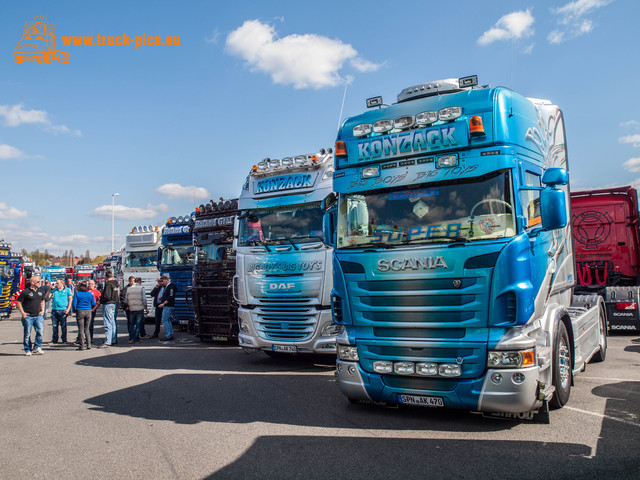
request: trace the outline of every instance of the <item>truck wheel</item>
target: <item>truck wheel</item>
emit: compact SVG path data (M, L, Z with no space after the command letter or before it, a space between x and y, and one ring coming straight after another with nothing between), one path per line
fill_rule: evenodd
M555 338L552 368L552 380L555 387L555 391L550 401L550 406L555 409L561 408L566 404L569 399L571 387L572 373L572 363L570 343L568 334L565 326L563 322L559 322L557 334Z
M599 326L600 328L599 351L592 357L592 362L602 362L606 359L607 341L607 332L605 316L603 311L601 309L600 322Z
M39 57L38 59L38 63L50 64L52 62L53 58L51 54L47 52L42 55L41 60Z

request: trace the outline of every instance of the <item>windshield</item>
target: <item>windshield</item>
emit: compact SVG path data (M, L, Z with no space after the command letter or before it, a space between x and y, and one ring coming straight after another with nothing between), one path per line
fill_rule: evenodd
M235 256L232 244L214 244L203 245L196 247L197 264L210 263L219 263Z
M338 248L360 247L368 245L391 246L407 244L481 240L509 237L515 234L514 210L508 171L500 171L478 178L433 184L429 186L404 187L360 194L352 194L342 197L339 205L337 238Z
M125 261L125 267L151 267L156 266L157 255L156 251L150 251L146 252L133 252L127 255Z
M322 241L322 223L323 213L320 207L320 201L302 205L293 205L248 211L241 215L239 227L239 246L249 246L273 243L280 244L303 240L310 241Z
M14 270L8 265L0 265L0 274L4 276L12 275L13 274L12 270Z
M194 264L194 247L189 245L183 246L168 246L163 248L162 255L161 264L167 266L172 266L181 265L186 266Z

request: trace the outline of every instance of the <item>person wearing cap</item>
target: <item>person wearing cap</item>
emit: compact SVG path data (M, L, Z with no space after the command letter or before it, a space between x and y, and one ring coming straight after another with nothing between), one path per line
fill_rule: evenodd
M40 277L35 276L31 278L30 286L22 291L17 299L17 307L22 317L23 333L23 346L26 356L31 356L32 352L40 355L44 354L42 348L42 343L44 326L45 290L40 287ZM32 344L30 336L32 328L36 330L35 344Z

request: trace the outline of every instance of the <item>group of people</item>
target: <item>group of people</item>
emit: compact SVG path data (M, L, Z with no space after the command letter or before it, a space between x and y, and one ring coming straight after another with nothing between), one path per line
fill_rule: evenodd
M161 322L164 326L165 336L163 341L170 341L174 339L172 321L177 288L166 275L158 277L157 284L150 293L155 307L155 330L152 336L147 335L144 326L145 313L148 313L147 296L140 277L129 277L129 283L121 290L112 272L107 270L105 284L101 291L96 288L95 281L79 282L76 289L71 281L67 286L62 279L57 279L54 288L49 285L41 285L40 277L32 277L29 286L23 290L17 299L17 307L22 317L23 333L23 347L26 355L45 354L42 348L44 329L44 321L49 302L51 304L52 344L67 343L67 317L74 311L78 327L78 336L75 342L80 350L92 349L94 322L98 307L102 304L105 339L99 348L107 348L117 343L117 311L119 302L127 317L128 335L128 344L141 343L143 338L159 338ZM31 330L35 330L35 342L31 341Z

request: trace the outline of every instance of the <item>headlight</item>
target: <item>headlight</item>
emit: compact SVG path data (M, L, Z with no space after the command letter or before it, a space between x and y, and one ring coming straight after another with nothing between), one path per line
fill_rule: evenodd
M361 124L354 127L353 126L352 132L354 136L359 136L357 137L368 135L371 133L372 129L372 125L370 124Z
M330 165L325 169L324 175L323 173L322 181L328 180L328 179L332 178L333 174L335 170L334 166Z
M487 364L489 368L518 368L531 366L535 365L535 349L529 349L531 350L517 351L488 351Z
M249 330L248 326L246 322L242 320L240 320L239 324L239 328L243 333L248 334L249 334Z
M391 120L382 120L375 122L373 125L373 129L374 133L385 133L393 129L393 121Z
M343 327L344 326L333 323L331 323L326 325L323 329L321 333L322 336L335 336L341 333L343 329Z
M338 358L342 360L353 361L358 361L359 359L357 347L353 346L349 346L339 345L338 348Z
M447 107L442 109L438 111L439 120L444 121L450 121L460 117L462 114L462 108L457 106L452 107Z
M294 162L294 159L291 157L286 157L282 159L282 166L285 167L292 167Z
M434 363L417 363L415 369L416 367L416 373L420 375L429 376L433 376L438 375L438 365Z
M439 364L439 375L446 377L453 377L461 375L461 366L457 364Z
M425 111L427 112L422 112L416 115L415 119L417 124L422 125L428 125L434 123L438 120L438 112L434 111Z
M387 374L393 372L393 363L389 361L376 361L374 362L373 363L373 368L376 373L385 374Z
M403 116L395 119L393 123L395 129L403 129L412 127L415 123L415 118L412 116Z
M415 371L415 364L412 362L398 362L394 363L394 372L397 374L406 375L410 375L414 373Z

